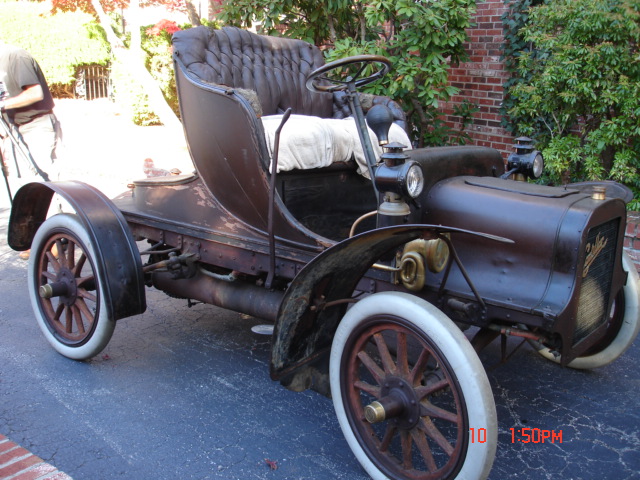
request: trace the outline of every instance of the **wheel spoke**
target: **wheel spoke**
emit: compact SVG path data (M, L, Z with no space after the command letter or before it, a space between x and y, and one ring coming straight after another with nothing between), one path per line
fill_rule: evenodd
M412 439L411 435L409 431L404 430L400 432L402 452L402 458L403 468L410 470L413 468L412 455Z
M429 402L425 400L422 401L420 415L438 418L454 423L458 423L458 417L456 414L436 406ZM427 402L427 404L424 403Z
M388 422L385 432L384 436L380 444L379 451L382 452L387 452L392 441L398 429L392 424Z
M88 300L92 302L97 302L97 296L83 288L78 288L77 292L77 296L84 299Z
M418 387L415 389L416 393L420 399L423 399L449 386L449 383L447 379L444 379L434 383L424 386Z
M364 62L362 65L355 74L351 76L353 81L360 77L360 76L367 66L366 62L365 64Z
M70 307L66 308L65 309L65 331L67 334L71 334L73 330L73 314L72 310Z
M357 355L358 358L371 374L375 379L379 383L381 383L385 375L384 373L371 357L364 351L360 351Z
M45 254L48 260L55 272L59 272L62 267L60 263L58 258L55 256L53 254L50 250L46 250Z
M93 323L94 319L94 315L88 307L85 302L84 299L78 298L74 305L77 308L79 313L81 312L86 318L89 324Z
M397 364L398 373L404 378L409 378L410 376L408 356L407 342L407 338L406 333L399 331L397 333L397 351L396 356L397 360L396 364Z
M44 278L53 281L55 281L56 277L56 274L52 272L46 271L44 271L41 273Z
M86 262L87 258L86 253L82 252L75 266L72 271L76 277L80 277L83 268Z
M385 373L394 375L397 374L397 368L389 351L386 341L381 333L376 333L374 337Z
M60 321L63 311L64 313L65 305L61 303L57 305L53 318L53 320L60 322L61 322L61 319Z
M64 264L66 261L67 268L69 268L69 260L67 256L68 254L67 249L62 242L62 238L58 238L55 243L51 248L51 254L55 257L61 259L61 263ZM74 242L69 242L67 243L71 244ZM55 253L53 252L55 247Z
M411 384L415 386L419 385L424 371L431 356L430 352L426 349L423 349L409 376Z
M371 395L376 398L380 398L380 386L375 386L363 381L359 380L354 383L354 387Z
M421 420L421 427L424 432L438 444L447 455L450 456L453 454L454 450L453 446L449 442L440 431L433 423L430 418L424 416Z
M415 429L411 432L414 441L424 460L426 464L429 471L434 472L438 469L430 447L429 446L427 439L419 430Z
M77 328L77 333L80 334L84 334L85 332L85 327L83 321L82 313L80 308L79 307L79 302L75 302L77 303L70 307L70 310L72 310L75 321Z
M68 259L67 257L68 253L67 249L63 246L62 242L62 238L57 238L49 251L52 257L55 258L61 267L68 266ZM54 249L56 250L56 254L54 256Z

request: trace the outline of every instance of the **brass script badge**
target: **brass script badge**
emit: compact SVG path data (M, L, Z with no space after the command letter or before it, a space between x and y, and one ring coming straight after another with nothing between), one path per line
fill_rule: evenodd
M584 265L583 274L583 278L587 276L590 268L598 256L605 247L607 245L608 239L602 238L600 232L596 238L595 243L587 243L586 250L587 254Z

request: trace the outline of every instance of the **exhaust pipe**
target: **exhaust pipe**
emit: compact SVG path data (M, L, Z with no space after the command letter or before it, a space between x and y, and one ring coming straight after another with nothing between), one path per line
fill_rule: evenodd
M273 291L240 281L231 282L204 275L200 272L190 279L173 279L170 272L153 272L152 277L152 283L155 288L174 296L192 299L270 321L275 322L285 292Z

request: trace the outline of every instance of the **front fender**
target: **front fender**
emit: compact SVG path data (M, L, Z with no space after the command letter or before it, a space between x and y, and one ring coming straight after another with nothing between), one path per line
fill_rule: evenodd
M317 301L323 304L351 297L359 281L371 266L388 252L406 243L419 238L430 239L437 238L439 234L457 232L487 237L500 241L511 242L507 239L461 229L432 225L405 225L378 229L360 234L335 245L319 255L306 265L291 283L285 294L277 316L274 330L271 366L271 377L275 380L282 380L296 370L320 357L330 349L334 333L347 307L347 303L339 303L328 308L318 308Z
M37 230L45 220L54 193L58 194L72 206L85 228L95 247L96 259L104 268L99 269L101 283L105 286L106 302L111 318L115 320L142 313L146 310L146 302L141 258L126 221L121 213L116 207L103 193L91 186L77 181L48 183L30 183L22 187L15 195L10 217L8 231L8 243L11 248L19 251L28 249Z

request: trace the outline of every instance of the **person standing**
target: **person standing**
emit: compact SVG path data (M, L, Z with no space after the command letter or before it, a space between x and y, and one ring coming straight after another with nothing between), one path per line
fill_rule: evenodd
M61 139L61 132L58 120L53 112L54 102L43 72L35 59L26 50L13 46L0 42L0 115L2 115L0 132L3 167L7 189L11 196L21 186L32 181L54 181L59 179L56 150ZM28 259L29 250L20 253L21 258Z
M57 180L59 176L56 163L56 149L61 139L61 132L59 123L53 111L54 102L43 72L35 59L25 50L0 42L0 93L5 92L0 102L0 111L6 128L1 128L3 158L14 186L20 186L31 181ZM31 158L25 159L24 153L29 154ZM15 143L20 142L22 148Z

